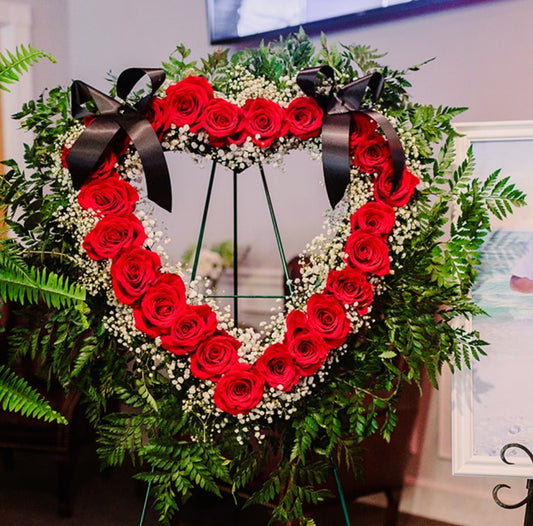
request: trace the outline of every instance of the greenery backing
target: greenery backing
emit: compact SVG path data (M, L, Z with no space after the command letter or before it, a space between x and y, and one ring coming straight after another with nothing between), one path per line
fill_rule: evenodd
M280 88L302 68L323 63L333 67L338 85L378 70L385 76L385 89L380 103L395 120L395 126L411 130L424 165L423 180L417 192L419 231L405 244L401 271L386 277L387 288L374 309L376 319L364 338L352 339L350 351L343 357L339 373L331 376L290 420L272 423L263 442L239 444L229 433L192 442L189 436L202 436L206 429L200 415L186 413L165 376L133 374L127 364L133 357L126 355L102 323L101 308L106 298L87 294L85 311L68 304L41 309L40 323L11 336L19 354L34 354L38 348L47 358L51 372L84 394L90 419L98 429L102 462L113 467L130 458L141 467L137 477L151 483L152 495L162 523L169 524L173 513L199 488L220 495L222 486L252 493L247 502L273 505L272 520L313 524L304 515L305 504L323 501L329 494L321 486L331 472L330 455L342 463L355 464L362 440L375 432L388 439L396 424L395 403L404 383L420 383L424 368L435 387L443 367L460 368L483 356L485 344L478 333L468 330L456 322L483 313L469 296L480 257L479 249L490 228L490 216L503 217L524 203L524 195L497 172L482 180L473 177L474 159L471 151L458 165L455 155L452 120L464 109L416 104L409 100L407 74L418 69L418 65L399 72L379 64L382 55L367 46L329 46L324 37L318 51L302 32L279 42L235 52L216 51L200 62L189 61L190 51L180 44L165 66L169 80L176 81L190 74L205 75L215 88L227 86L245 70L257 77L266 77ZM8 224L17 238L5 248L45 274L52 272L77 279L75 240L56 222L55 210L68 205L51 168L59 139L75 124L69 113L69 89L56 88L25 104L16 118L36 135L34 142L26 147L26 172L10 161L0 190L8 209ZM122 410L109 412L119 401ZM378 414L385 416L378 424Z
M45 268L42 272L37 268L28 266L20 255L17 245L3 236L0 240L0 298L5 301L14 301L19 303L44 301L48 306L60 307L68 304L81 303L85 297L84 290L69 284L67 279L54 273L47 273ZM66 424L65 418L51 408L38 392L32 389L24 379L20 378L3 363L0 367L0 402L4 410L50 421L55 421ZM0 89L9 92L7 85L18 81L22 73L28 71L28 67L45 57L52 62L56 60L51 55L28 45L16 49L14 53L7 51L0 54ZM0 192L0 208L5 204L4 195Z

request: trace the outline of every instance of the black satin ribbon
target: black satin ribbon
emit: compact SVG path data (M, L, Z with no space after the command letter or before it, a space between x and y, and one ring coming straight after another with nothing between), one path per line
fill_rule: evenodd
M377 123L384 133L389 144L392 158L393 168L392 193L397 189L401 181L405 165L405 158L403 148L396 132L390 123L384 116L373 110L360 108L362 100L367 90L372 94L373 103L379 99L384 83L383 76L377 72L358 79L337 90L333 87L328 96L320 93L316 90L318 76L323 74L327 79L334 80L334 70L328 65L304 69L297 74L297 83L306 95L314 98L324 111L322 131L322 160L326 190L332 209L341 200L350 181L350 173L351 163L349 146L351 113L356 112L366 113Z
M138 81L147 74L151 84L151 91L132 106L126 103L122 104L120 102L79 80L74 81L71 89L72 113L75 118L82 118L86 116L94 116L95 120L89 124L74 144L66 158L67 165L72 177L74 186L78 190L99 164L106 148L115 141L119 142L129 136L140 155L145 174L148 198L170 212L173 204L169 170L158 137L149 122L142 113L143 109L166 78L162 69L130 68L122 72L117 80L117 95L125 102ZM96 106L98 112L90 111L83 106L88 103Z

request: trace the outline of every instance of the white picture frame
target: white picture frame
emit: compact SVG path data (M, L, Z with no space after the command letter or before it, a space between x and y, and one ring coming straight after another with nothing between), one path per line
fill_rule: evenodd
M493 476L533 478L533 464L524 453L515 448L509 450L505 456L513 464L505 464L500 457L501 447L508 443L520 443L533 451L533 406L531 402L533 391L533 350L528 325L523 333L511 329L517 318L530 311L512 306L515 301L525 301L525 294L518 300L513 297L509 306L504 299L494 303L503 306L490 319L469 321L471 328L480 329L481 339L488 341L487 356L460 371L455 371L452 380L452 470L454 475L475 476ZM491 274L474 294L481 298L508 294L505 285L507 268L511 265L520 244L516 241L533 232L533 121L522 121L461 123L455 127L464 136L457 139L456 146L459 161L466 156L467 149L472 146L476 162L475 175L482 179L498 169L521 189L532 196L527 206L519 209L507 220L493 222L494 236L510 235L512 240L509 245L503 243L498 247L498 238L488 238L483 247L489 242L503 253L503 263L496 269L497 256L488 249L481 265L480 276ZM492 269L488 273L484 270L485 260ZM527 299L533 307L533 293ZM503 249L511 246L511 255ZM515 344L514 334L521 335ZM533 334L533 313L530 325ZM484 324L485 332L479 328ZM507 343L502 345L503 337Z

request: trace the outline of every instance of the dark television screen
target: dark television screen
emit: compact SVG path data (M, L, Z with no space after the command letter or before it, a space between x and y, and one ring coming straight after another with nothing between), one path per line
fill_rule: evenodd
M236 41L242 39L252 39L258 36L265 37L289 33L296 30L301 26L310 34L325 29L343 28L374 23L395 18L412 15L489 0L207 0L209 29L211 43Z

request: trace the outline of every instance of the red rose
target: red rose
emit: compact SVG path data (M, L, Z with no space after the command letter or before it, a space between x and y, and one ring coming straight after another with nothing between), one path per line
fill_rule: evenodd
M337 347L345 342L350 331L351 326L343 306L335 296L328 294L322 294L318 293L312 295L307 302L307 316L309 321L309 325L320 334L331 348Z
M85 127L87 127L94 122L97 118L95 115L87 115L83 117L83 123Z
M93 171L88 180L113 178L117 176L117 172L115 170L115 166L118 161L117 155L115 153L112 149L108 147L105 151L99 163Z
M263 396L265 382L260 372L255 368L247 364L241 363L236 363L233 367L230 372L226 373L215 386L214 395L214 403L219 409L232 415L245 414L258 405Z
M158 254L147 249L139 247L131 247L121 252L118 257L113 260L110 271L116 297L121 303L131 305L141 298L151 287L161 279L161 275L158 270L161 266L161 261Z
M356 146L353 159L354 165L359 167L362 172L369 173L382 173L385 168L392 164L390 148L388 143L381 135L374 133L365 140L361 140Z
M321 130L323 115L323 111L314 99L309 97L299 97L291 101L286 111L285 117L288 124L290 133L302 140L306 140L313 137L317 137Z
M351 120L350 149L351 156L353 155L359 143L366 141L376 133L376 123L366 114L358 112L353 112Z
M139 196L135 188L117 175L116 177L111 177L107 179L97 179L90 181L83 185L78 195L78 202L83 209L92 209L93 211L103 215L115 214L116 215L126 215L134 212Z
M117 156L112 149L107 147L100 161L89 178L89 180L98 179L104 179L112 177L120 177L114 168L118 160ZM71 150L72 149L65 146L63 146L61 158L63 167L68 169L67 158Z
M174 274L162 274L161 279L146 292L142 298L140 305L134 308L134 315L136 327L141 331L154 338L169 333L171 327L185 306L185 286L182 279L178 276Z
M180 311L179 316L174 322L168 335L162 336L161 343L164 348L175 354L179 355L186 354L195 350L201 342L216 331L217 325L217 320L216 315L210 307L205 305L186 305L184 309Z
M240 139L240 133L242 126L242 110L237 106L221 98L217 98L208 102L202 113L201 121L201 125L209 135L209 139L211 144L216 147L220 147L230 142L232 138L238 142Z
M172 113L169 109L168 98L160 99L162 98L152 97L144 110L145 116L160 139L163 134L170 129L172 122Z
M63 146L62 150L61 159L62 165L63 167L68 169L68 164L67 166L66 158L68 155L70 151L70 148L68 148L65 146Z
M192 132L196 132L200 127L200 119L201 113L207 104L214 96L212 87L204 77L194 76L189 76L175 84L168 87L166 91L168 106L170 110L172 122L179 127L189 125Z
M99 220L93 230L86 235L82 244L89 257L95 260L110 259L114 257L123 249L135 246L141 246L147 238L141 221L135 216L133 214L121 216L112 215L106 216Z
M293 338L289 338L287 344L288 350L298 368L303 376L310 376L316 373L320 368L324 362L329 352L330 348L319 334L313 331L299 331Z
M190 365L191 373L196 377L202 379L208 379L216 382L238 362L238 350L242 343L226 332L220 332L202 342L191 356Z
M280 389L286 392L291 390L293 386L297 384L301 376L300 372L294 361L293 357L288 350L287 345L281 343L277 343L267 347L261 357L256 361L255 366L262 374L269 386L276 389Z
M296 336L300 332L307 332L310 330L306 314L304 312L297 310L293 310L287 315L286 319L287 333L287 337L291 337Z
M329 271L326 286L326 291L332 294L344 305L357 305L356 310L361 315L367 314L369 305L373 302L373 287L368 281L366 275L360 270L356 268L347 267L342 270L337 270L333 269Z
M362 230L357 230L348 237L344 250L346 254L348 263L351 267L358 268L364 272L375 274L379 276L384 276L390 272L390 263L388 247L382 237Z
M261 98L255 99L248 99L243 107L245 113L244 122L244 129L251 138L252 142L261 147L267 147L271 145L274 140L284 135L288 129L284 119L284 110L276 103L270 100Z
M374 195L376 199L392 206L400 207L406 205L409 201L414 193L416 187L420 181L417 177L405 168L398 188L391 194L393 175L392 165L390 166L374 181Z
M351 226L353 231L360 229L380 235L388 235L394 226L395 218L395 210L390 206L382 202L367 202L356 211L351 217Z

